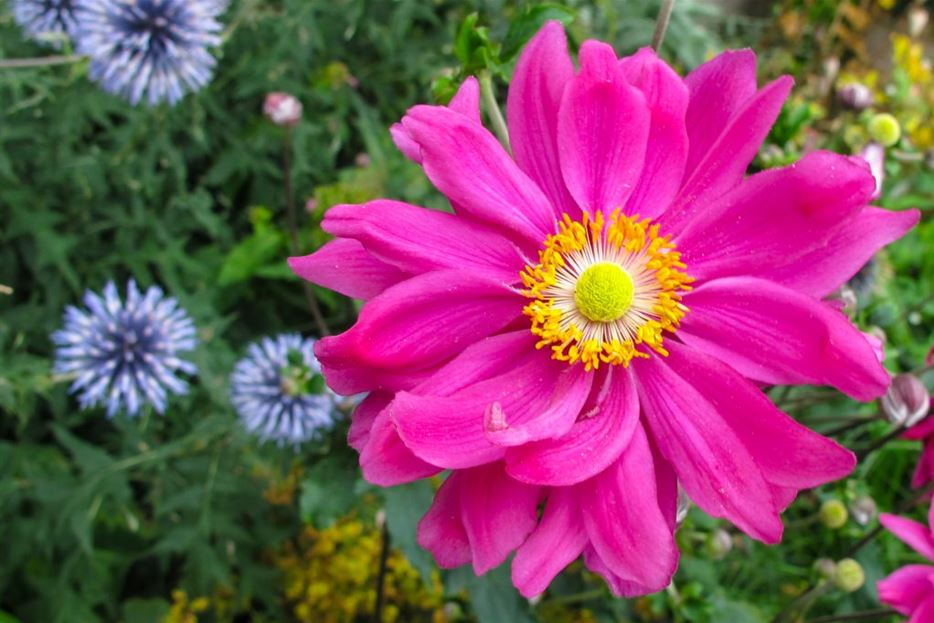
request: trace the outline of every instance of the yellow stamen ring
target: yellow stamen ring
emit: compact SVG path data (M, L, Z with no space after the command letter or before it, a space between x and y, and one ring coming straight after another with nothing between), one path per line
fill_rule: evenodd
M522 292L531 300L524 308L525 315L531 319L531 332L540 338L537 348L551 347L553 359L574 363L582 362L587 370L597 369L601 363L627 366L632 359L649 357L649 349L663 356L669 354L663 345L663 333L673 333L688 310L681 302L681 293L688 290L693 279L687 275L679 253L668 237L659 236L659 226L646 219L624 216L616 209L607 220L599 213L595 218L585 214L579 222L566 215L558 225L558 232L548 237L539 253L539 264L526 266L520 275L525 288Z

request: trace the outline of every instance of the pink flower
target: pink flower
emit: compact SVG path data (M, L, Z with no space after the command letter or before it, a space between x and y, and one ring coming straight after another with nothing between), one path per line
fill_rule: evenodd
M885 172L884 168L885 160L885 147L878 143L872 142L863 148L859 155L862 158L868 163L875 183L875 189L871 197L872 199L876 199L880 196L885 177Z
M301 121L303 109L302 105L299 100L289 93L273 92L266 95L262 112L274 123L280 126L291 127L296 125Z
M876 584L880 601L891 606L900 613L910 617L909 623L929 623L934 620L934 566L915 564L903 567ZM934 534L930 527L909 519L889 514L881 514L880 520L884 527L917 552L929 560L934 562ZM929 512L929 524L934 526L934 505Z
M868 340L840 313L821 300L850 278L879 248L901 236L918 220L918 213L894 213L866 206L875 184L863 160L816 151L790 167L743 177L792 86L787 77L757 89L753 52L726 52L682 79L648 48L621 60L603 42L585 41L575 73L561 26L551 22L530 42L519 60L508 97L507 114L513 158L480 123L477 82L469 78L449 106L416 106L391 130L397 144L450 200L454 215L387 200L328 209L322 226L337 238L309 256L289 260L297 275L366 302L355 325L341 335L320 340L316 349L326 380L337 393L371 392L355 411L349 437L368 481L387 487L451 470L418 530L418 540L446 568L470 563L481 574L514 555L512 580L526 597L543 592L557 573L579 556L620 595L642 594L666 587L678 563L674 534L679 484L697 506L769 544L782 538L781 512L801 490L841 477L855 466L853 453L807 429L774 407L755 383L827 384L863 401L882 395L890 381Z
M901 437L923 441L922 451L912 479L912 487L917 488L923 487L930 482L934 481L934 418L928 417L905 432ZM934 410L934 399L930 400L929 410Z

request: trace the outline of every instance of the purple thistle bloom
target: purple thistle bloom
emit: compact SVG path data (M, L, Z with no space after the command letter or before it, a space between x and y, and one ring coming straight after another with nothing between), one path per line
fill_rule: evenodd
M134 105L143 100L152 105L162 102L175 104L188 92L197 91L210 81L216 61L207 48L221 44L220 32L223 28L217 18L227 8L224 0L76 0L78 27L75 39L77 51L91 58L90 77L101 85L104 90L124 97Z
M141 294L134 280L129 280L125 304L121 300L114 282L109 282L104 288L103 297L88 290L84 296L85 310L70 305L64 313L64 327L51 335L56 347L55 373L77 376L69 391L78 394L82 409L106 404L108 418L124 408L130 416L136 415L143 404L150 404L159 413L163 413L167 405L167 392L184 395L188 386L175 373L195 374L196 368L192 363L178 358L177 353L191 350L196 346L195 328L190 318L174 298L164 296L160 288L153 286Z
M16 22L30 38L40 41L47 41L60 48L63 35L73 35L76 29L76 21L73 0L15 0L12 7L13 17Z
M284 334L273 338L267 337L249 346L245 357L236 364L231 379L231 400L247 429L266 439L281 442L299 443L314 438L321 431L329 429L334 423L335 396L324 384L314 352L315 339L304 339L298 334Z

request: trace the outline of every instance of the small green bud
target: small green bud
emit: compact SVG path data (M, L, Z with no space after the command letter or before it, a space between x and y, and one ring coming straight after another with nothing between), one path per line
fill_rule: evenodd
M847 523L848 517L848 511L845 505L840 500L832 499L823 503L819 512L820 520L823 525L831 529L837 529L841 528Z
M733 546L733 542L729 533L725 530L721 529L717 529L707 536L704 546L705 552L714 560L719 560L725 557L731 550Z
M814 562L814 569L818 572L822 579L832 579L835 575L837 566L835 562L828 558L821 558Z
M844 592L851 593L860 589L865 584L865 574L860 564L849 557L838 562L836 566L836 571L832 580L835 586Z
M899 122L893 115L886 113L882 113L874 116L870 121L868 125L868 130L872 139L887 147L895 145L899 140L901 136L901 130Z

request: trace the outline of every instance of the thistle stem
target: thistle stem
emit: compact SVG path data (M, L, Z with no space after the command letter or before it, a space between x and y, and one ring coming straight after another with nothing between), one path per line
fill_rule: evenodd
M480 73L479 80L482 100L486 111L494 132L506 150L511 153L509 137L507 126L498 103L496 99L493 87L492 77L489 71L485 71Z
M287 128L285 133L283 155L283 166L284 190L286 198L287 218L292 254L297 256L301 253L298 224L297 220L294 193L291 179L292 155L291 128ZM302 279L303 292L310 311L321 336L330 336L330 331L309 283Z
M660 9L657 19L656 25L652 40L652 47L657 53L662 45L669 23L671 15L675 4L675 0L663 0Z
M10 59L0 59L0 69L34 68L39 67L72 64L84 60L87 56L77 55L58 55L54 56L32 58Z

